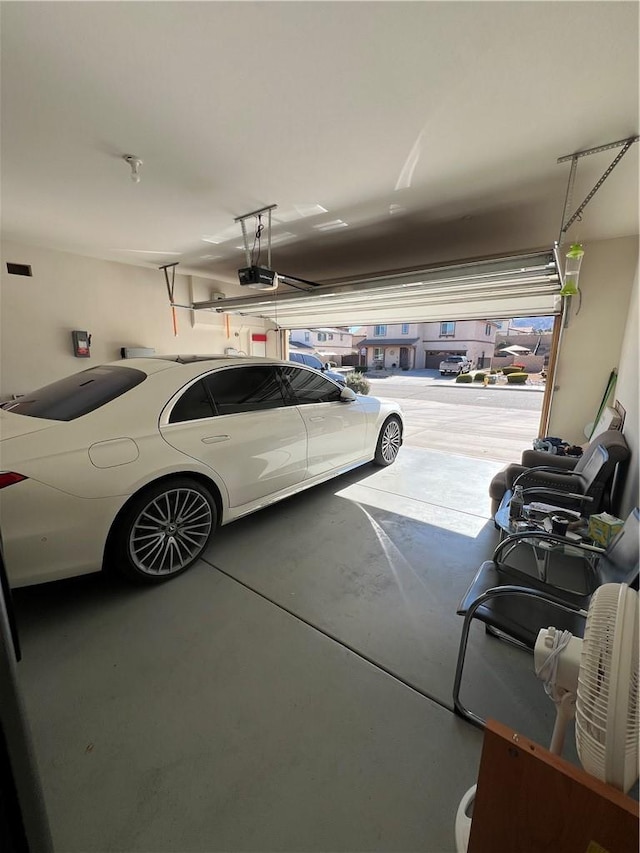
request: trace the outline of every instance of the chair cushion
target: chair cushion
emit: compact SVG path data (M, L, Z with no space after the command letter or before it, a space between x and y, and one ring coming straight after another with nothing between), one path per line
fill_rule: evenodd
M492 479L490 483L489 492L491 498L499 502L507 489L506 480L506 471L504 470L497 473Z
M574 636L583 637L585 617L565 611L546 601L530 596L503 595L489 600L475 611L474 617L520 641L530 648L534 647L540 629L551 626L570 631ZM479 596L493 588L512 585L537 591L543 595L553 595L570 605L586 610L591 596L577 594L554 588L529 575L501 564L499 568L494 561L487 561L482 564L460 603L457 610L458 615L465 615L468 609Z
M578 457L559 456L551 453L537 450L524 450L521 459L521 464L528 468L540 466L551 466L566 470L573 470L578 462Z
M630 453L624 434L616 430L608 430L595 437L587 447L581 458L560 457L552 454L534 450L527 450L522 453L522 465L511 464L494 476L490 484L489 493L492 500L492 508L494 512L506 491L512 489L515 478L529 468L542 465L555 467L566 470L573 470L578 473L584 469L595 452L598 445L604 446L610 456L602 477L597 480L587 492L594 500L590 507L590 512L598 512L606 483L611 478L617 464L626 460ZM568 478L540 473L541 485L568 491L583 491L576 487L576 481L572 481Z
M490 497L494 500L500 502L505 492L511 489L514 481L517 477L528 469L523 466L515 464L511 464L503 470L497 473L491 481L489 489Z

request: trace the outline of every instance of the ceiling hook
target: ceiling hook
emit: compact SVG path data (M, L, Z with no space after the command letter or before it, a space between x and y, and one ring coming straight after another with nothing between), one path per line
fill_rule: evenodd
M139 183L140 179L139 168L143 165L143 161L135 155L123 155L123 159L127 162L131 169L131 180L135 183Z

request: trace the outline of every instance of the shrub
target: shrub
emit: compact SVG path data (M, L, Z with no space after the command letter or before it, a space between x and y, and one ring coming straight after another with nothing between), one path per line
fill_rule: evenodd
M473 379L472 375L469 372L464 374L459 374L456 378L456 383L471 383Z
M486 373L484 372L476 372L473 378L474 383L475 382L483 382L486 375Z
M349 372L345 378L347 387L351 388L354 392L367 395L370 389L370 382L359 372Z
M511 367L515 368L522 372L523 372L527 369L526 368L524 364L513 362L515 363L512 363Z
M524 372L512 372L507 375L507 382L510 384L525 384L528 379L528 374Z
M492 375L495 375L499 373L500 372L496 369L492 368L490 371L491 376Z
M509 365L511 366L505 366L502 370L503 374L507 376L510 374L523 372L522 371L522 369L513 365Z
M366 373L369 369L370 368L366 365L356 365L354 369L355 373Z

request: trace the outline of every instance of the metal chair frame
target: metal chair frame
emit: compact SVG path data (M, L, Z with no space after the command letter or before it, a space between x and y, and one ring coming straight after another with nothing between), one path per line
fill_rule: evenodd
M640 526L640 510L637 506L629 515L622 529L605 549L585 543L568 543L566 538L553 533L535 533L536 538L540 538L563 545L570 544L572 549L580 550L584 555L583 563L587 565L591 588L580 598L590 597L601 584L609 582L621 582L637 587L639 570L637 549ZM469 604L464 614L464 620L455 671L453 697L455 712L476 726L485 727L484 719L467 708L459 698L470 628L479 607L496 598L506 596L534 598L554 608L586 619L587 610L551 591L561 589L549 584L543 591L525 586L527 575L516 568L505 565L505 571L522 577L523 585L507 584L487 589ZM496 571L500 572L500 557L509 555L514 548L532 535L531 531L514 534L501 541L494 551L493 561ZM498 625L492 625L490 612L477 617L489 629L497 629L499 636L507 636ZM482 570L482 566L461 602L468 597ZM516 644L532 651L529 647L516 639ZM631 542L632 550L627 549Z
M550 595L543 595L537 590L511 585L507 585L490 589L478 597L468 609L465 615L459 647L454 681L453 698L455 713L479 728L485 728L486 720L467 708L460 699L460 692L467 646L470 628L476 612L479 607L494 598L505 596L533 597L543 601L553 607L582 616L586 619L587 611L570 605L558 597Z

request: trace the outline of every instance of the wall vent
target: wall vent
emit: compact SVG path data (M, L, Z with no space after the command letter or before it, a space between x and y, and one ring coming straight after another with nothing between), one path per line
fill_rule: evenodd
M32 276L32 270L31 265L11 263L7 262L7 272L10 274L25 276Z

